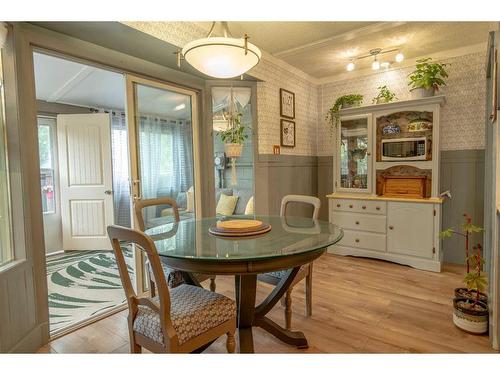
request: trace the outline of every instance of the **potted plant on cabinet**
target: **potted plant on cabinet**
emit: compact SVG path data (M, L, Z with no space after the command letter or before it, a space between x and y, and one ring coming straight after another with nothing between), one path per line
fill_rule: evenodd
M372 102L373 104L377 104L388 103L394 100L398 100L394 92L390 91L390 90L385 84L384 86L380 86L377 88L379 91L378 95L374 98L373 98Z
M485 260L481 257L481 245L479 244L473 249L477 251L469 259L473 270L466 273L464 280L470 293L471 297L454 298L453 303L454 308L453 321L456 326L470 333L481 334L487 332L488 328L488 307L487 303L481 301L481 293L485 290L487 283L486 277L480 273Z
M359 94L347 94L349 95L344 95L336 99L336 100L332 107L328 111L326 117L327 122L330 124L331 131L333 132L333 129L337 127L337 126L340 121L340 109L344 108L349 108L355 106L359 106L363 101L363 95Z
M414 99L433 96L436 90L437 92L440 86L446 85L444 79L448 77L448 74L445 69L448 64L432 62L432 58L426 58L424 59L417 60L416 68L409 76L409 81L408 85L411 87L410 91Z
M470 273L470 253L469 255L470 238L473 233L481 233L484 229L472 223L472 219L469 214L464 214L465 222L461 226L460 232L452 228L448 228L440 233L440 239L449 238L453 235L457 235L463 237L465 241L465 251L466 273ZM455 289L455 298L472 298L471 292L469 289L462 287ZM487 302L487 295L483 293L480 293L480 298L482 302Z

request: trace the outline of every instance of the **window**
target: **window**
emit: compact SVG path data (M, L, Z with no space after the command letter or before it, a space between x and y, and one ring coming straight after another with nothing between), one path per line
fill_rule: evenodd
M4 112L2 68L1 59L1 54L0 57L0 266L12 260L13 255L12 246L11 218L10 211L10 198L7 157L6 136L6 132Z
M38 131L39 149L40 171L40 176L42 200L42 205L43 213L56 213L55 194L56 189L55 182L55 162L54 158L55 152L55 127L56 121L54 118L42 117L38 117Z

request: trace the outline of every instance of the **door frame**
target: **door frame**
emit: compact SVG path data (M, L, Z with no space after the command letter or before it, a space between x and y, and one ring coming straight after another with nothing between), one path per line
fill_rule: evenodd
M9 127L9 157L11 176L11 186L14 182L19 188L12 191L11 198L15 203L13 220L15 260L2 268L0 275L0 284L15 274L22 273L33 276L33 288L24 292L33 306L26 309L27 330L16 332L14 323L7 333L0 329L1 338L8 337L10 342L2 342L1 351L13 351L34 352L49 341L48 304L43 220L39 174L37 123L37 108L34 75L33 52L37 50L51 55L58 56L124 74L128 73L183 85L198 91L199 98L203 98L204 80L190 74L130 55L126 51L122 52L25 22L8 22L9 33L7 45L3 52L4 82L9 89L5 94L5 114ZM201 119L202 101L197 114ZM14 268L18 264L20 268L18 273Z
M140 184L139 149L139 143L137 137L136 108L137 100L135 86L137 84L159 89L171 91L189 96L191 100L191 122L193 138L193 162L195 209L195 217L202 218L202 198L201 175L201 154L199 146L200 140L198 116L198 112L197 91L174 85L158 80L150 79L127 73L125 73L126 87L126 112L129 147L129 160L131 203L133 206L135 200L142 195ZM136 290L138 294L143 294L146 290L144 270L145 262L144 256L141 251L136 249L134 257L135 261L135 276ZM139 228L138 221L134 211L133 216L133 228Z

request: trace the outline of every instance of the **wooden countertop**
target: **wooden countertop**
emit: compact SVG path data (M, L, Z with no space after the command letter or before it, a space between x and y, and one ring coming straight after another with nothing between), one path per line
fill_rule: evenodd
M336 193L332 193L325 196L330 199L352 199L363 200L386 201L409 202L423 203L442 204L445 198L410 198L390 197L376 196L372 195L354 194Z

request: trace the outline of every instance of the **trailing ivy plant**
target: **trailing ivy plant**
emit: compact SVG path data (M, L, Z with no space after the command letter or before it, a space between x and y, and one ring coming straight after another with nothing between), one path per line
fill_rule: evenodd
M446 85L444 79L448 78L448 73L444 68L450 64L438 63L432 62L432 58L427 58L423 59L417 60L416 68L413 72L409 74L409 80L408 85L413 89L420 88L429 89L434 88L437 92L440 86Z
M340 121L340 109L347 105L360 105L363 101L363 95L359 94L351 94L347 95L344 95L336 99L336 100L332 107L327 111L326 119L330 125L332 133L334 128L336 128Z
M396 94L389 89L386 85L382 86L379 86L377 89L379 90L378 94L374 99L373 97L372 103L376 103L381 99L385 99L385 102L388 103L394 100L397 100Z
M245 132L246 128L241 122L242 113L237 112L233 119L229 121L229 125L228 129L221 131L217 132L217 134L221 139L223 143L231 143L242 144L248 136Z

